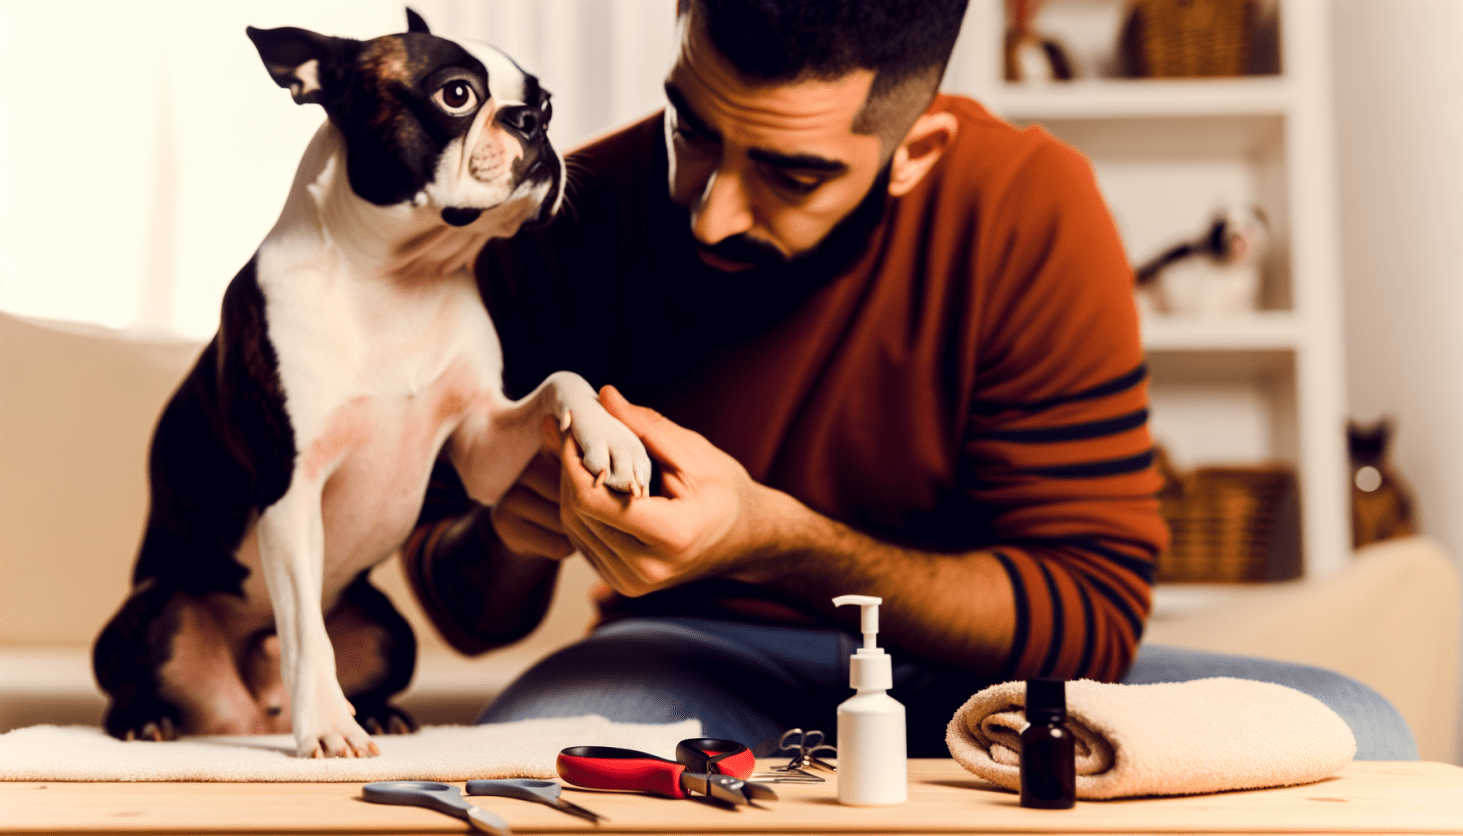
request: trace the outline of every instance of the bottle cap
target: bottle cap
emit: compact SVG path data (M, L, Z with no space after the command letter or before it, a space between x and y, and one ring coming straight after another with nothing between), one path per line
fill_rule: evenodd
M1066 715L1065 682L1061 680L1043 679L1033 679L1026 682L1025 712L1028 720L1032 719L1034 714L1040 716L1044 719L1055 715L1058 719Z
M853 604L861 606L861 630L865 643L850 659L850 687L859 690L886 690L892 687L892 658L877 646L878 620L878 608L882 601L880 597L857 595L844 595L832 599L836 607Z

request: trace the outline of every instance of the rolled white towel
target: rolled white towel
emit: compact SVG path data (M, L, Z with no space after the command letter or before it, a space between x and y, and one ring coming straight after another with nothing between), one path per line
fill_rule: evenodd
M1093 800L1156 795L1184 795L1311 783L1335 774L1353 758L1357 746L1349 727L1337 714L1314 697L1279 684L1223 677L1172 683L1129 685L1080 680L1067 683L1068 724L1076 746L1076 789L1078 798ZM1008 681L977 692L956 712L948 728L947 741L952 757L973 774L1006 788L1019 790L1020 734L1024 727L1025 683Z

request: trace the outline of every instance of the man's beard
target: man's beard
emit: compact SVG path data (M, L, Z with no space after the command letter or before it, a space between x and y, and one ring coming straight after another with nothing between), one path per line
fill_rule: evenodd
M751 265L750 269L732 274L740 285L798 287L810 290L824 285L845 272L867 251L875 231L883 219L889 202L888 190L892 161L883 166L864 197L851 213L835 225L813 249L790 258L771 244L743 233L729 237L711 246L696 244L698 250L731 262Z

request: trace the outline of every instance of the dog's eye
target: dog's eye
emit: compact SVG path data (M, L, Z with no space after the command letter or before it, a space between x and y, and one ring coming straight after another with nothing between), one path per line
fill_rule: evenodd
M433 96L433 101L445 112L451 115L462 115L471 111L477 107L478 103L477 94L467 82L460 80L446 82Z

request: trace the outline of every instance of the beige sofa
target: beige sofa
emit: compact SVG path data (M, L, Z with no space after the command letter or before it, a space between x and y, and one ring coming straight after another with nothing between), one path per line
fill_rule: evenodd
M88 656L91 641L124 593L146 505L145 458L147 441L160 408L201 347L197 343L131 336L106 330L32 321L0 314L0 731L36 723L97 723L104 703L91 678ZM1147 641L1318 664L1354 676L1388 696L1411 723L1425 759L1457 761L1460 598L1454 562L1433 543L1421 538L1390 543L1363 553L1339 576L1323 581L1256 588L1161 589ZM583 633L591 618L586 592L593 575L577 557L569 563L550 616L535 634L511 648L468 661L443 646L410 600L394 560L376 569L375 577L415 625L422 649L416 677L401 702L426 722L466 722L495 691L533 660Z

